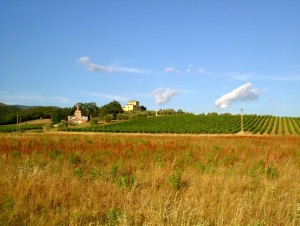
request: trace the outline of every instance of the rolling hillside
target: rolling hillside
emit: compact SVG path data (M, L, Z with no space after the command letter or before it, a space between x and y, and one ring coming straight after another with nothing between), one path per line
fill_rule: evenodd
M82 128L76 127L67 128L66 131L107 132L117 132L140 133L175 133L182 134L186 133L191 134L233 134L241 132L241 119L240 115L232 115L228 114L218 115L191 115L186 114L182 115L164 116L156 117L140 118L132 120L99 126L94 126ZM244 121L243 125L245 133L279 135L300 135L300 117L278 117L267 115L244 115Z

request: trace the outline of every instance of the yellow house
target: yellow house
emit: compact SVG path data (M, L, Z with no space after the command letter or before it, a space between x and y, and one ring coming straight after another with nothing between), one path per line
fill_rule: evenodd
M129 111L140 110L139 102L134 100L130 101L129 101L123 109L125 111Z

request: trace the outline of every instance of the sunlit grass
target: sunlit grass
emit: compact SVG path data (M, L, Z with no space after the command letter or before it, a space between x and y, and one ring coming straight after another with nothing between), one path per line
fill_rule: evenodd
M5 135L1 134L0 139L0 168L3 172L0 176L0 225L142 225L297 225L297 206L300 202L300 138L285 136L256 137L246 136L179 136L117 135L100 134L96 135L48 134L11 134Z

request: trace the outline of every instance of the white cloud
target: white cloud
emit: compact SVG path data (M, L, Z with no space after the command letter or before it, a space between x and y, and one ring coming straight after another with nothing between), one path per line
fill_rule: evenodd
M225 108L229 107L232 103L237 102L244 102L248 101L255 100L259 97L259 91L256 89L252 88L252 84L251 83L247 83L235 89L216 100L215 105L220 108Z
M165 73L171 73L180 74L181 73L180 70L178 70L172 67L166 67L164 70Z
M169 101L172 97L178 94L178 90L176 90L168 88L159 88L155 90L154 89L153 93L156 103L160 105L165 103Z
M80 63L86 65L90 64L90 60L89 57L85 56L86 57L82 57L77 61Z
M201 68L202 69L198 69L197 71L199 74L203 74L205 71L205 70Z
M85 56L83 57L82 57L77 61L81 64L85 66L86 66L87 70L93 72L103 71L108 72L112 72L113 70L114 69L110 66L104 66L95 64L91 62L89 57Z
M122 67L114 66L116 65L110 66L105 66L96 64L92 62L91 61L89 57L85 56L80 58L79 58L78 62L86 67L88 71L95 72L107 72L111 73L116 72L123 72L130 73L143 74L152 73L152 71L144 69L138 68Z
M192 71L193 65L191 64L189 65L188 66L188 67L186 71L186 73L190 73Z

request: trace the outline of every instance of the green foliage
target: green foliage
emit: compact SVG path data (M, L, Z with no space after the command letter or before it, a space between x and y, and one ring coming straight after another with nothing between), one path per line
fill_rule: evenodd
M73 175L79 178L80 180L84 175L84 170L80 167L81 168L77 168L73 171Z
M297 126L297 119L295 118L291 118L291 120L292 126L295 132L299 135L300 135L300 127Z
M9 124L16 123L16 115L19 114L22 110L19 108L15 106L6 105L1 103L0 104L0 124Z
M97 125L98 123L98 119L96 116L95 118L91 118L89 122L91 125Z
M119 165L116 164L112 166L110 172L113 177L113 178L117 178L116 177L119 171Z
M286 117L286 122L287 128L289 132L289 134L292 134L291 122L291 118L290 117Z
M7 133L19 131L23 132L24 131L31 130L35 130L39 131L43 129L43 125L39 124L34 124L30 125L18 125L20 126L12 125L0 126L0 132Z
M178 190L182 187L183 183L182 178L182 174L181 170L175 170L172 174L168 179L169 184L170 184L173 189Z
M284 117L281 117L281 128L282 134L285 134L285 128L284 121Z
M63 110L61 109L57 109L52 113L51 118L53 124L56 124L60 122L64 119L63 112Z
M122 210L120 209L110 209L107 213L106 215L107 219L107 224L105 225L114 226L119 225L120 218L122 215Z
M246 172L251 176L254 177L264 174L264 160L262 159L257 160L259 161L254 162L252 166L249 171Z
M266 168L265 172L266 176L270 179L276 179L279 175L278 169L274 166L272 165L268 165Z
M275 132L275 134L278 134L279 130L279 127L280 119L278 116L276 119Z
M98 115L102 118L106 115L111 114L113 115L113 119L115 119L117 118L117 114L119 113L123 113L123 110L120 103L119 102L114 100L115 101L110 102L110 103L105 105L100 108L99 107L99 111Z
M146 111L147 109L145 106L141 105L140 107L141 111Z
M20 108L16 106L13 106L1 104L0 107L0 124L11 124L16 123L17 117L18 114L19 121L24 122L29 120L33 120L43 118L51 118L51 117L56 111L60 109L61 108L55 107L38 107L40 106L32 107Z
M267 132L269 134L271 134L272 130L273 130L276 117L271 117L270 123L271 124L267 126L269 126Z
M60 120L62 121L58 124L58 129L61 130L62 130L66 129L69 125L70 124L66 121L64 120Z
M10 197L6 197L4 200L4 209L8 211L11 211L13 208L15 204L14 200Z
M69 158L70 163L77 165L81 162L81 157L73 153L72 153Z
M96 117L98 113L98 108L96 103L94 102L88 102L90 103L85 103L80 105L80 109L81 109L83 115L87 115L89 116Z
M83 128L70 129L70 131L79 131L116 132L141 133L182 133L201 134L232 134L240 132L241 126L240 115L236 115L224 114L220 115L212 113L208 115L200 114L202 115L180 114L167 116L149 117L149 112L142 113L122 114L124 116L130 116L131 120L122 122L91 127ZM258 133L262 134L266 132L270 133L273 129L275 122L275 117L270 116L244 115L244 131L252 132L254 134ZM294 118L291 125L296 127L300 127L297 123L299 123L299 118ZM278 119L275 126L275 134L278 124ZM293 130L297 132L297 128Z
M113 132L152 133L199 133L197 134L206 133L211 133L209 134L218 133L236 133L240 131L240 116L202 115L196 115L184 114L168 116L150 117L140 117L134 114L135 119L118 123L101 126L97 127L97 131L106 132Z
M208 164L203 163L199 162L201 163L197 163L197 167L198 167L200 173L203 174L210 174L217 173L217 164L212 162L206 163Z
M120 113L118 113L117 116L117 120L124 120L124 115Z
M113 115L111 114L107 114L107 116L106 114L104 118L106 122L111 122L113 119Z
M92 168L89 173L90 179L94 180L98 179L102 177L102 173L100 168L96 167L94 168Z
M51 150L49 153L50 158L53 159L57 159L60 154L61 153L57 150Z
M136 183L136 176L134 175L122 175L124 176L120 176L116 178L116 185L119 187L129 187L129 188L133 187Z

